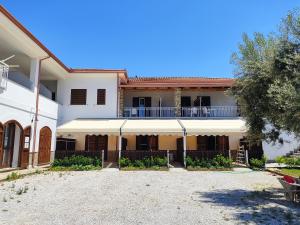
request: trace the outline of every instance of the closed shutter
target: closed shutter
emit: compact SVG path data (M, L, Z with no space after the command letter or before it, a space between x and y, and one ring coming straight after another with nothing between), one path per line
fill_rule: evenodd
M87 91L86 89L71 89L71 100L70 104L73 105L86 105L86 101Z
M145 97L145 107L151 107L151 97Z
M152 136L148 136L148 145L149 145L148 149L153 150L158 150L158 136L150 135Z
M133 97L132 106L133 107L139 107L139 97Z
M202 96L201 99L201 106L209 106L207 107L211 106L211 101L210 96Z
M207 151L208 147L208 137L206 136L197 136L197 150L206 151Z
M105 105L106 103L106 90L104 89L98 89L97 92L97 105Z

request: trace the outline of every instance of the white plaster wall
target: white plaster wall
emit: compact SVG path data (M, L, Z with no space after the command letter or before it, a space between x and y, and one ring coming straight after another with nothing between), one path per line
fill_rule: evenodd
M30 153L34 148L37 153L38 149L39 143L39 131L42 127L47 126L52 130L52 141L51 148L53 152L55 150L56 138L56 130L57 118L58 104L40 95L39 102L39 112L37 128L37 136L35 149L33 144L33 123L35 111L35 102L36 104L34 93L32 90L26 88L21 85L14 82L15 81L7 80L7 89L3 91L0 91L0 122L3 124L10 120L15 120L19 122L23 128L30 126L32 127L30 147Z
M31 122L34 117L35 109L35 99L34 94L31 90L24 87L8 79L7 84L7 89L3 91L0 91L0 123L4 123L10 120L16 120L20 123L23 128L27 126L31 125Z
M193 106L193 102L196 100L197 96L210 96L211 100L211 106L236 106L236 103L233 97L226 95L227 94L223 91L196 91L184 90L183 92L182 90L181 96L191 96L191 102Z
M113 118L117 117L117 102L118 104L117 95L117 74L87 74L81 75L73 74L67 78L63 80L58 80L57 95L57 99L61 106L59 110L59 124L78 118ZM87 105L70 105L71 89L87 89ZM97 89L106 89L106 105L97 105Z
M278 142L272 143L268 143L264 141L262 144L263 146L264 155L266 156L268 160L274 160L279 156L283 156L292 151L296 150L300 148L300 139L298 138L293 134L289 134L286 132L282 132L281 136L280 134L280 138L282 138L283 142L283 144L282 144Z
M141 91L129 90L125 90L124 93L124 107L132 107L132 101L133 97L151 97L151 106L154 107L159 107L159 101L161 96L162 100L162 107L174 107L175 105L174 99L175 97L175 91L173 90L164 91L156 90L148 91L150 90Z

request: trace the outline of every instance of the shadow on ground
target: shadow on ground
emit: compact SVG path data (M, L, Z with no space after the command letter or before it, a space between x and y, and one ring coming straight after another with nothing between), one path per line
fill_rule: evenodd
M266 189L259 191L255 191L239 189L233 190L218 190L206 192L194 192L193 199L202 203L209 203L213 206L223 206L229 210L234 210L234 214L232 219L237 220L238 223L271 224L299 224L300 218L300 204L288 202L284 197L282 189L277 189L274 188L270 189ZM231 220L229 217L227 220Z

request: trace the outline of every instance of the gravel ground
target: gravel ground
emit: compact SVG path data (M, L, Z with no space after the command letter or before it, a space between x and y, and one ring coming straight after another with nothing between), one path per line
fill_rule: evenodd
M56 225L63 224L73 225L82 224L198 224L298 224L300 220L300 207L285 201L278 182L275 176L265 172L165 172L145 171L131 172L90 171L86 172L46 172L10 182L0 183L0 225L54 224Z

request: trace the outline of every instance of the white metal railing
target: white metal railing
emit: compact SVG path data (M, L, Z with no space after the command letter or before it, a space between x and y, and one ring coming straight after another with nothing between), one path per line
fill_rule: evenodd
M143 118L148 117L175 117L176 115L176 108L174 107L125 107L123 113L123 117L139 117Z
M236 117L240 116L240 108L237 106L203 106L199 107L182 107L181 110L181 117Z
M123 117L129 117L127 118L135 117L139 118L154 117L166 117L164 118L173 117L192 117L196 118L203 117L210 117L214 118L221 117L240 117L240 110L238 106L203 106L201 107L181 107L176 114L176 107L125 107L123 113Z

